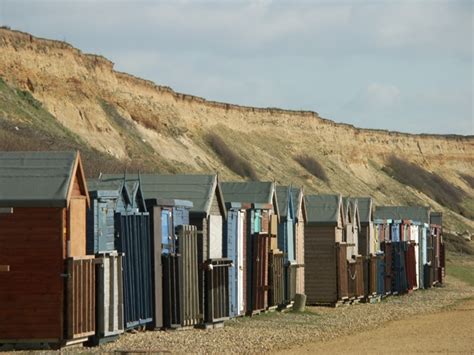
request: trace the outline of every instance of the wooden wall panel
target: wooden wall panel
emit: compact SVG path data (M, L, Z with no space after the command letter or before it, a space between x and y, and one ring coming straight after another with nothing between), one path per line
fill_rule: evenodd
M337 280L335 238L335 227L325 227L305 226L305 239L304 237L305 248L304 258L305 262L305 288L308 304L325 303L333 303L337 301Z
M10 339L45 339L60 340L63 335L62 321L64 280L60 275L64 273L62 229L62 208L15 208L13 214L0 214L0 264L9 266L10 272L0 272L0 342Z
M70 200L70 204L68 214L68 225L70 248L70 253L69 257L78 257L86 255L86 199L82 198L74 198Z

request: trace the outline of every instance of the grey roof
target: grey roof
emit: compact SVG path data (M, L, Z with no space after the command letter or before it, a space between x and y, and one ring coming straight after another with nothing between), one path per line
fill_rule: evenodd
M274 191L274 182L266 182L250 181L248 182L222 182L221 185L225 201L228 202L254 203L271 204Z
M119 191L123 188L124 182L124 175L116 176L109 176L104 179L87 179L88 188L89 192L102 190L115 191Z
M373 219L372 206L373 206L371 197L354 197L357 201L358 208L360 221L362 223L368 223L373 221Z
M442 226L442 212L431 212L430 215L430 224L434 224Z
M67 201L69 188L73 178L74 170L78 156L78 152L0 152L0 206L5 207L63 207L67 206Z
M429 223L429 208L420 206L376 206L375 211L375 219L383 219L406 220L410 220L422 223Z
M193 205L191 212L203 213L208 214L215 191L218 195L217 175L171 175L149 174L140 174L141 188L145 199L176 199L192 201ZM138 179L137 174L127 174L127 176L134 176L134 180ZM222 204L223 213L226 212ZM117 177L120 175L112 175ZM111 175L105 175L107 177Z
M339 218L340 210L342 206L342 200L340 195L306 195L305 198L307 214L307 223L312 224L322 224L337 225Z

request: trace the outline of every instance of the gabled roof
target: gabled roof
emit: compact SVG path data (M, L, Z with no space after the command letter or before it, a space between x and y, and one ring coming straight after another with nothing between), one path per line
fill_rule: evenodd
M124 174L101 174L98 179L89 179L89 192L100 191L116 191L118 195L123 197L124 201L128 208L137 209L140 211L145 211L147 210L144 199L143 200L140 184L138 178L135 174L130 175Z
M374 217L373 214L373 202L371 197L354 197L357 201L360 220L361 223L367 223L372 222Z
M346 224L355 222L354 221L354 214L353 207L351 203L351 201L349 197L343 197L342 199L343 205L344 217L346 218L345 222Z
M293 199L293 195L290 187L288 186L277 186L276 191L280 216L280 217L285 218L289 217L288 216L289 212L294 216L295 214L294 210L295 204ZM290 208L294 211L289 211L289 207Z
M292 198L294 205L295 217L299 216L300 209L302 209L303 215L305 221L307 220L307 216L306 205L304 198L304 192L302 187L300 188L291 187Z
M375 218L378 219L406 220L410 220L416 222L425 223L429 223L429 208L420 206L376 206L375 211Z
M81 191L86 197L89 206L89 199L79 152L0 152L0 207L67 207L72 193L74 178L77 176Z
M352 210L352 222L355 227L356 224L359 229L361 226L360 216L358 203L358 199L356 198L349 198Z
M190 211L197 213L209 214L214 196L216 194L221 212L225 217L226 212L222 195L218 181L217 175L172 175L150 174L140 174L141 188L144 199L159 199L182 200L192 201L193 206ZM132 179L138 180L137 174L127 174L127 180Z
M275 183L271 182L247 181L249 182L222 182L221 184L225 202L234 202L258 204L272 204L278 216L280 214L276 192Z
M337 225L339 220L339 216L342 215L342 224L344 225L345 221L344 218L341 195L306 195L305 198L307 213L307 224L333 225Z

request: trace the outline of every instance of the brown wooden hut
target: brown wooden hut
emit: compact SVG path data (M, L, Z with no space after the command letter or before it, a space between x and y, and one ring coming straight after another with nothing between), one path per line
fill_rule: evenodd
M90 204L79 152L0 152L0 162L0 263L5 271L0 273L0 343L52 343L60 345L82 342L95 332L95 278L93 256L86 256L86 210Z
M343 241L344 215L341 195L306 195L305 199L307 214L307 223L305 227L305 287L308 304L315 304L332 305L343 299L348 297L348 275L346 253L347 244Z

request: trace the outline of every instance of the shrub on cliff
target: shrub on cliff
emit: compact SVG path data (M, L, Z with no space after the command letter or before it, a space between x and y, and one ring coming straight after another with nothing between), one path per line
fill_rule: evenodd
M208 133L207 138L209 144L213 150L220 158L225 165L231 170L242 177L248 178L252 180L258 180L258 177L254 169L247 160L246 160L232 151L230 147L223 141L221 137L213 133Z
M327 183L329 182L329 180L328 176L327 176L323 166L315 159L307 155L299 155L294 157L294 160L297 162L305 169L314 176L319 179Z

